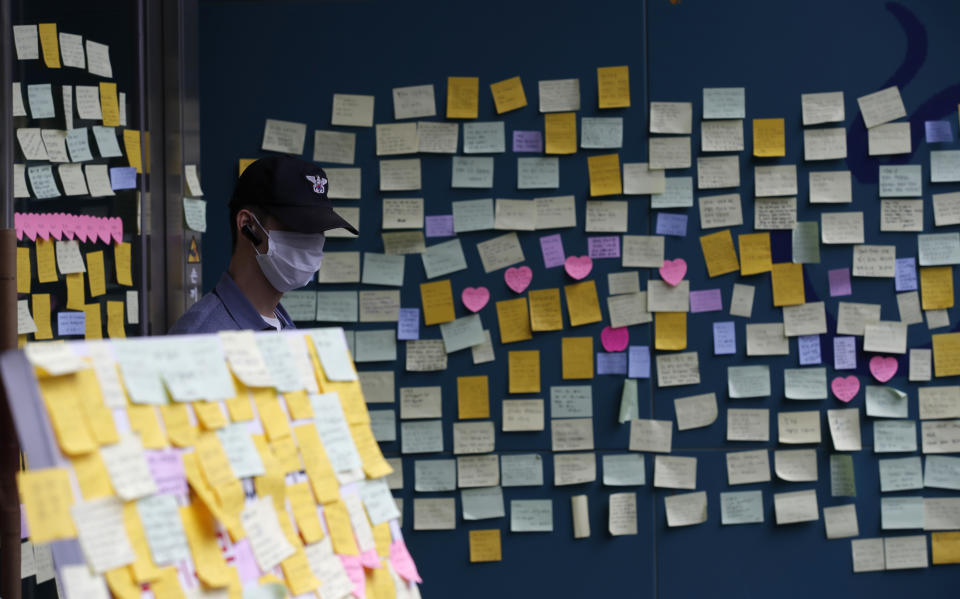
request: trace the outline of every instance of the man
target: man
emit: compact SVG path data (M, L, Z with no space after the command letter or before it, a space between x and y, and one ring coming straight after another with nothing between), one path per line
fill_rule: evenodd
M248 166L239 179L229 205L233 249L230 265L212 292L208 293L182 315L170 330L170 334L195 334L238 329L277 330L294 327L289 315L279 303L283 293L306 285L320 268L325 231L342 227L358 235L355 228L334 212L327 196L328 181L323 170L314 164L292 157L277 156L261 159Z

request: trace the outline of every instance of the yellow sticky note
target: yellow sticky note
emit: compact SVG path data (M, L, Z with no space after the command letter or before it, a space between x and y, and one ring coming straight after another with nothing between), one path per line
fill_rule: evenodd
M953 266L948 265L943 266L920 266L921 303L924 310L946 309L954 306Z
M124 144L129 166L137 168L137 173L142 173L141 145L140 130L124 129L123 134Z
M260 415L260 419L268 439L272 441L289 436L291 432L288 420L273 389L254 389L254 400Z
M77 534L70 513L73 499L68 472L63 468L50 468L17 472L17 483L21 502L24 506L24 510L30 533L30 540L35 543L47 543L55 540L75 538Z
M132 286L131 255L131 244L128 242L122 242L114 246L114 256L116 279L118 284L126 286Z
M138 599L142 596L140 586L134 581L130 567L123 566L104 573L107 583L113 597L120 599Z
M292 420L308 419L314 416L306 390L300 390L300 391L284 393L284 400L287 406L288 411Z
M338 499L324 505L324 515L333 546L334 552L340 555L359 555L348 512L345 505L341 500Z
M150 587L155 599L187 599L185 595L179 581L176 567L167 567L159 569L159 575L156 580L152 581Z
M297 471L303 470L303 466L300 459L297 446L292 436L270 442L268 447L277 460L278 466L284 474Z
M563 337L561 346L562 356L562 379L593 379L594 373L593 337Z
M145 449L161 449L167 446L167 439L160 425L155 406L149 405L138 405L132 404L127 406L127 416L131 429L138 434Z
M214 492L223 511L229 514L239 514L243 506L244 498L244 490L235 475L220 441L215 433L205 431L199 435L195 445L195 456L201 473L206 483Z
M78 396L85 419L97 443L103 445L117 443L119 439L111 410L105 405L99 382L96 373L91 367L75 373L75 386L74 393Z
M184 530L197 572L197 577L207 585L215 588L225 586L229 583L228 568L219 546L215 521L212 515L200 501L194 501L189 505L180 507L180 515Z
M98 446L84 416L76 389L76 374L70 374L56 377L46 377L39 379L39 389L52 427L62 452L70 456L81 455L96 450Z
M458 419L485 419L490 417L489 400L489 384L487 375L479 376L463 376L457 377L458 405Z
M451 285L449 280L442 280L420 284L420 290L424 320L425 325L439 324L456 320Z
M191 423L189 412L189 405L181 403L162 404L160 408L168 438L174 446L185 448L192 447L198 438L199 431L197 426Z
M84 310L86 303L85 278L83 272L65 274L67 294L67 299L66 306L68 310L73 310L80 311Z
M323 528L319 519L313 494L307 482L303 482L287 486L285 495L289 501L299 531L305 542L309 544L322 540L324 536Z
M97 297L106 293L104 261L103 250L86 253L86 265L88 276L91 297Z
M615 66L613 67L597 67L598 91L598 105L599 109L630 107L629 66Z
M17 247L17 293L30 293L31 287L32 272L29 247Z
M490 85L491 90L497 114L501 114L527 106L527 101L520 77L516 76Z
M37 271L38 279L39 283L54 282L58 279L55 258L55 247L53 241L38 238L36 242L37 260Z
M324 504L330 503L339 497L339 484L321 441L316 426L312 424L306 424L295 427L294 431L299 445L304 468L317 501Z
M225 403L231 420L235 422L245 421L249 421L253 419L253 413L249 390L233 375L232 377L237 394L235 397L225 400Z
M772 264L771 275L771 281L773 292L773 304L777 307L804 304L805 299L802 264L786 263Z
M352 438L363 463L363 469L368 478L379 478L393 473L393 469L383 455L378 442L375 438L368 423L351 423L350 428Z
M559 289L554 289L532 290L528 293L529 299L530 327L532 331L551 331L563 329L563 323Z
M47 68L61 68L59 43L56 23L38 23L38 32L44 63Z
M297 548L296 552L281 562L281 568L283 572L287 587L293 596L300 596L311 592L320 587L321 583L315 576L311 569L305 553L302 548Z
M366 574L366 587L368 595L371 599L378 599L382 598L387 599L393 598L398 596L393 577L388 569L384 567L365 570Z
M740 254L740 272L742 276L746 276L770 271L772 267L771 241L769 233L739 234L738 239Z
M386 521L379 524L372 526L373 535L378 555L382 557L389 557L390 553L390 548L392 541L392 534L390 530L390 523Z
M564 288L569 320L572 327L601 321L602 317L595 282L591 280L565 285Z
M71 461L83 499L87 501L103 497L108 497L114 495L114 490L110 482L108 473L100 455L99 451L92 451L85 454L71 457Z
M564 113L549 113L544 115L545 143L545 154L574 154L577 150L576 114L572 112Z
M123 507L124 526L131 545L137 559L129 566L133 579L140 583L155 580L160 576L160 570L153 561L146 538L144 529L135 502L126 502Z
M657 312L655 315L655 349L660 350L684 350L687 346L687 314L683 312Z
M107 301L107 329L108 337L113 338L126 338L124 311L125 301Z
M101 305L98 303L84 305L85 323L85 339L103 339L103 331L101 311Z
M785 156L785 127L783 118L769 118L765 119L753 119L753 155L757 157L780 157Z
M618 153L588 157L588 168L591 196L601 196L620 195L622 190L621 172Z
M540 372L540 352L536 350L525 350L521 351L508 351L509 393L539 393L541 389Z
M227 424L226 417L218 402L201 402L193 402L193 408L199 422L202 427L207 430L214 430L222 428Z
M532 335L526 297L519 297L511 300L501 300L496 303L499 330L501 343L509 343L531 339Z
M960 375L960 333L932 334L932 344L934 367L934 372L936 377L943 377Z
M249 165L258 160L254 158L241 158L238 162L238 177L243 174L243 173Z
M116 127L120 125L120 117L117 90L117 86L115 82L100 82L99 87L103 126L108 127Z
M471 563L482 562L492 562L501 561L502 557L501 550L501 538L499 529L491 529L487 530L469 530L469 537L470 559Z
M31 299L31 313L38 330L34 334L34 340L48 340L53 338L51 325L50 302L50 294L32 294Z
M447 77L447 101L446 118L476 119L478 115L479 77Z
M740 267L730 231L724 230L700 237L700 242L709 277L713 277L737 271Z
M931 538L932 561L934 565L953 564L960 563L960 532L932 532Z

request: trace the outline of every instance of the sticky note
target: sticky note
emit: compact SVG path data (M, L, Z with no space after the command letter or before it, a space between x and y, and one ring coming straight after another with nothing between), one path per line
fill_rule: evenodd
M543 134L539 131L514 130L513 135L512 150L516 153L539 153L543 152Z
M32 272L29 247L17 247L17 293L30 293L31 287Z
M700 237L700 242L709 277L713 277L737 271L740 267L730 231L728 229Z
M612 67L597 67L598 91L598 105L599 109L631 107L630 106L629 66L616 66Z
M472 563L483 562L497 562L502 560L500 529L490 529L488 530L469 530L469 537L470 560Z
M55 248L54 241L49 239L40 239L38 238L36 242L37 262L37 272L39 283L55 282L57 279L57 272L55 258Z
M563 380L576 379L592 379L594 375L593 348L593 337L563 337L561 346L562 360L562 376Z
M38 544L56 540L73 538L77 535L70 513L70 507L74 504L68 471L63 468L50 468L17 472L17 482L21 501L29 528L31 541Z
M532 331L551 331L563 329L563 324L559 288L532 290L528 293L530 318L530 327Z
M521 351L508 351L509 393L539 393L541 389L540 376L540 352L536 350L525 350Z
M49 294L32 294L31 299L31 311L37 330L34 334L34 340L46 340L54 338L51 326L51 307Z
M449 279L420 284L420 292L425 325L429 326L435 324L443 323L452 321L456 319L454 308L452 289Z
M736 354L736 330L734 321L713 322L713 333L714 355L732 355Z
M850 275L850 268L840 268L838 269L832 269L828 271L829 291L831 297L847 296L852 294Z
M463 419L485 419L490 417L489 400L489 384L487 375L479 376L463 376L457 377L458 404L458 418Z
M772 261L770 237L770 233L739 234L738 239L740 254L740 272L742 276L746 276L770 271L772 267Z
M67 302L66 306L68 310L77 310L82 311L86 303L84 272L65 274L67 293Z
M257 160L253 158L241 158L238 162L238 177L243 174L247 167Z
M571 112L563 113L549 113L544 115L545 154L572 154L577 152L576 114Z
M89 280L91 298L106 294L105 276L103 250L86 253L86 263Z
M567 285L564 288L569 318L571 326L576 326L602 321L602 316L594 280L589 280Z
M686 349L687 343L687 321L685 312L657 312L655 315L655 349L660 350L681 350Z
M55 23L38 23L38 29L39 37L44 63L47 68L61 68L59 43L58 40L57 27Z
M114 246L114 256L116 279L118 284L126 286L132 286L131 253L132 245L128 242L122 242Z
M954 304L953 266L920 266L921 303L924 310L931 310L951 308Z
M527 300L524 296L509 300L503 300L496 303L498 322L501 343L509 343L526 340L532 338Z
M935 377L943 377L960 375L960 333L932 334L932 344L934 363L934 369Z
M757 157L780 157L785 156L785 143L784 118L768 118L766 119L753 119L753 155Z
M101 306L98 302L93 304L87 304L84 306L85 322L85 339L102 339L102 325Z
M99 82L99 89L103 126L110 127L115 127L120 126L120 118L117 91L117 86L115 82Z
M517 76L490 85L492 95L497 113L501 114L524 107L528 104L522 84L521 78Z
M932 532L931 538L932 563L936 565L960 563L960 532Z
M720 311L722 310L722 296L720 288L697 290L689 292L689 312L694 313Z
M590 185L590 195L595 197L600 196L618 195L622 194L622 185L619 155L615 153L588 157L588 169Z
M138 174L142 173L141 144L140 130L124 129L123 134L124 145L128 160L128 165L132 167L136 168Z
M107 301L107 333L109 338L122 338L126 337L125 332L124 310L125 302L121 300L115 301Z
M777 307L804 304L805 300L802 264L786 263L780 263L772 265L771 280L773 291L773 304Z
M545 268L552 268L563 265L566 259L561 235L557 233L555 234L547 235L540 238L540 244Z
M446 118L477 119L478 113L479 77L447 77L447 103Z

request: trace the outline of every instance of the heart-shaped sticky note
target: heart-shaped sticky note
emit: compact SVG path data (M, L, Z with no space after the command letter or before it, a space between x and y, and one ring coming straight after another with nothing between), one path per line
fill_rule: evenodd
M601 333L601 341L604 348L607 352L620 352L625 350L629 343L629 333L626 327L613 328L608 326L603 329Z
M835 396L841 401L845 403L849 402L856 396L860 389L860 382L856 376L848 376L846 377L835 377L831 383L831 388Z
M462 301L465 307L472 312L477 312L483 308L488 303L490 296L489 290L485 287L468 287L463 290L461 296Z
M570 256L565 260L564 265L565 270L569 276L577 280L582 280L592 272L593 262L589 256Z
M663 264L659 269L660 277L667 283L673 287L683 280L687 270L687 265L684 259L678 258L673 260L665 260Z
M526 266L508 268L505 272L504 278L508 287L517 293L522 293L530 284L532 280L532 271L530 267Z
M898 369L898 363L897 358L885 356L874 356L869 362L869 368L872 375L880 382L886 382L892 378L896 373Z

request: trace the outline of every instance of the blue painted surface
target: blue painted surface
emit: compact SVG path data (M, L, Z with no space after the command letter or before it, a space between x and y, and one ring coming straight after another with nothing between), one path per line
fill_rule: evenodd
M439 114L444 114L447 76L480 76L480 121L497 119L487 85L515 75L522 76L529 106L503 116L508 137L516 129L543 129L537 108L536 80L579 77L583 116L624 116L625 130L621 162L645 161L647 156L645 100L694 102L693 146L698 149L702 87L747 87L746 151L740 153L745 226L734 228L733 235L752 231L753 165L798 164L798 220L819 220L820 212L863 210L868 243L896 244L898 257L916 256L915 234L879 233L876 165L903 162L923 165L929 179L928 145L916 136L911 157L869 159L856 97L897 83L917 135L926 119L949 119L955 132L960 89L953 64L960 42L954 32L960 4L929 1L902 5L871 1L856 2L650 1L647 16L641 3L598 2L490 2L468 6L422 2L201 2L201 85L202 173L210 225L204 244L204 281L211 287L228 261L227 203L241 158L258 156L265 117L304 122L309 126L304 156L312 156L312 130L328 128L333 92L376 95L375 122L393 122L391 87L434 83ZM423 597L548 596L724 597L893 596L917 591L931 597L948 596L958 577L955 565L914 571L852 575L849 540L827 541L821 522L774 527L772 493L816 487L821 507L848 502L829 493L829 434L823 418L824 443L819 446L820 483L813 485L776 482L729 488L722 453L730 449L776 448L777 443L725 443L725 407L770 407L772 437L776 439L776 410L842 408L835 399L800 404L782 399L782 368L797 366L795 341L790 357L745 359L745 320L723 313L689 314L688 349L700 352L703 385L662 390L640 380L640 416L673 419L673 398L716 390L721 414L711 427L674 434L675 454L698 456L698 488L708 491L708 523L682 530L666 528L662 499L672 491L638 486L639 535L612 539L606 532L607 496L623 489L591 485L553 488L549 432L497 434L498 453L538 451L544 458L544 488L506 489L507 519L459 523L456 532L412 531L413 458L405 458L404 533L424 577ZM423 191L379 195L373 129L344 129L357 131L357 166L364 168L359 241L330 240L327 250L381 251L379 197L424 197L427 215L450 213L450 201L488 197L531 198L540 195L576 194L579 229L560 230L567 255L585 254L584 209L588 189L586 157L597 150L560 157L561 188L537 194L516 191L515 154L496 155L494 190L450 190L450 156L422 155ZM365 370L398 369L397 386L442 385L444 395L445 447L452 447L451 423L456 416L456 375L490 375L491 418L500 426L500 399L507 397L507 350L540 349L543 397L559 383L559 338L592 335L599 350L601 322L505 346L495 344L496 363L473 366L469 351L451 355L445 374L403 374L404 348L398 348L398 363L360 365ZM800 93L844 90L849 160L803 163ZM623 377L602 375L594 380L594 434L598 454L625 452L628 428L615 422ZM870 421L862 417L864 450L855 454L861 537L879 536L879 486ZM461 234L469 270L450 275L455 295L466 286L486 285L493 295L480 317L498 340L494 301L515 297L503 284L502 271L483 275L475 245L499 232ZM737 274L708 279L698 243L699 216L692 208L687 239L667 238L667 256L687 259L692 289L721 288L726 310ZM812 209L807 201L807 172L845 169L855 172L854 204ZM766 523L719 529L719 492L763 488ZM753 400L727 400L725 367L744 363L771 364L773 397ZM838 299L829 297L826 270L851 265L850 246L824 246L820 264L805 266L807 300L826 300L829 328L834 330ZM510 534L509 499L553 498L554 534ZM630 65L632 108L599 112L596 108L596 66ZM785 117L788 155L781 159L752 159L749 118ZM478 528L502 529L503 563L469 565L466 531ZM561 269L543 269L537 233L519 233L536 290L569 283ZM893 281L854 279L851 301L883 302L883 319L898 318ZM592 538L573 541L569 497L585 492L590 498ZM780 309L772 309L768 274L743 279L756 287L753 322L780 321ZM711 321L736 320L738 354L713 358ZM401 304L419 307L418 283L425 281L419 257L409 256ZM630 197L629 233L650 234L653 220L646 197ZM606 318L607 273L621 270L619 260L597 260L593 272ZM933 229L930 194L957 190L956 184L925 184L925 224ZM910 347L930 346L929 331L924 324L910 326ZM773 234L776 260L790 260L789 235ZM650 344L653 325L631 327L631 345ZM822 335L823 358L832 379L832 335ZM905 358L892 385L908 389ZM867 384L866 355L859 353L858 377ZM386 455L398 455L398 443L383 443ZM439 338L437 327L424 327L422 337ZM647 481L653 479L653 456L647 456ZM667 175L696 177L695 168ZM916 418L916 393L911 393L911 417ZM323 289L350 289L356 286L330 284ZM645 47L649 47L649 71L644 68ZM641 269L641 280L657 274ZM360 330L385 327L361 323ZM863 392L851 405L863 406Z

